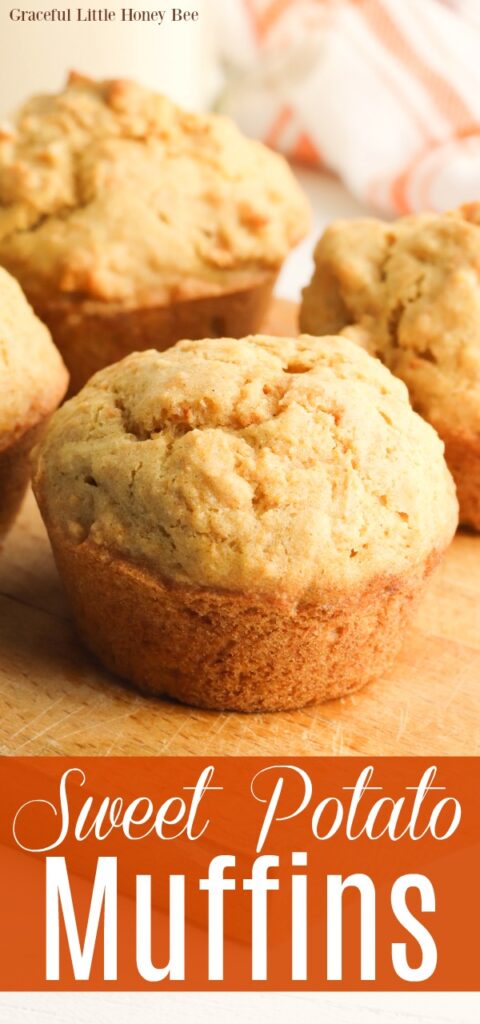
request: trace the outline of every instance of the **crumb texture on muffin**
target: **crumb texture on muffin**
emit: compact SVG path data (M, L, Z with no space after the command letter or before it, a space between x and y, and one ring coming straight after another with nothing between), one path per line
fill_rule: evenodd
M52 341L48 330L35 315L25 298L19 285L4 269L0 268L0 452L15 443L18 438L48 415L63 397L67 384L67 373L60 356Z
M282 262L291 246L304 234L308 223L307 204L284 159L259 143L245 138L228 118L187 113L167 99L132 82L119 80L97 82L72 74L63 93L33 97L19 112L12 130L3 132L0 145L0 260L16 275L30 296L51 292L126 306L150 306L238 288Z
M315 274L304 293L301 317L301 329L316 333L343 332L380 359L407 384L414 408L433 424L448 444L451 435L469 445L474 441L480 446L480 202L445 214L427 214L405 217L391 224L371 219L336 222L327 229L317 246Z
M180 342L165 353L151 351L135 354L101 372L54 416L40 449L34 484L47 525L71 544L92 544L150 570L164 581L216 590L258 594L287 603L323 599L360 588L379 577L393 579L419 566L449 543L457 522L457 505L452 481L443 458L443 446L433 429L411 410L405 385L358 346L341 337L288 339L257 336L240 340L224 339Z

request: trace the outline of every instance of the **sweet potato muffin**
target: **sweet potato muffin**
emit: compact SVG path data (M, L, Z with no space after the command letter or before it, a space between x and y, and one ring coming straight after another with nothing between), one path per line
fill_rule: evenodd
M17 282L0 267L0 545L13 520L23 497L29 477L29 456L32 445L39 435L45 421L64 396L67 387L68 375L46 327L39 321L28 304Z
M438 435L410 407L406 387L360 348L344 338L258 338L182 341L168 351L137 353L95 375L84 389L55 415L40 448L33 485L81 634L105 665L142 689L206 707L251 711L292 708L347 693L387 671L398 649L406 620L427 576L450 541L457 525L457 501Z
M461 522L480 529L480 202L446 214L427 214L403 218L392 224L374 220L345 221L331 224L317 246L315 275L304 293L301 315L301 328L318 334L342 331L379 358L407 384L414 408L435 427L445 443L447 460L457 486Z
M73 75L62 94L33 97L20 111L11 133L5 132L0 143L0 261L17 277L39 316L47 323L71 373L72 393L95 371L137 349L167 347L180 338L247 333L258 328L283 259L308 228L307 204L283 158L256 142L245 139L231 121L219 116L186 113L167 99L129 81L96 82Z

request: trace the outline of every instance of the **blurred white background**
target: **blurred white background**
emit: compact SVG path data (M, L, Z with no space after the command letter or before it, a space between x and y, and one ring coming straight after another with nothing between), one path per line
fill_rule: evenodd
M179 9L199 11L198 21L172 22L168 6L163 24L121 21L124 0L109 0L118 18L109 23L15 22L9 18L10 0L0 5L1 86L0 117L4 118L32 92L58 90L70 69L100 77L129 76L166 93L185 106L199 110L215 104L232 116L244 131L285 152L294 161L333 171L362 206L392 216L427 208L444 209L480 197L480 0L309 0L178 0ZM148 13L159 9L158 0L143 0L134 9ZM56 10L78 9L67 0L57 0ZM40 0L30 1L30 9L48 9Z

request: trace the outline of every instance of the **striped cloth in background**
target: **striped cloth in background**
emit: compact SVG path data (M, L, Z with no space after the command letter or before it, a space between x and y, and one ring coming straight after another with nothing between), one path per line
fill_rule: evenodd
M220 49L227 69L227 85L220 105L249 133L282 150L291 158L329 169L340 176L355 196L386 214L403 214L425 208L443 209L480 197L480 0L227 0L215 0Z

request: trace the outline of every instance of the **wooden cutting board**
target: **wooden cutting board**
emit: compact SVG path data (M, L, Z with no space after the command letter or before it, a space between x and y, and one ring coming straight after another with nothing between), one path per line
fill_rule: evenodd
M141 697L102 670L83 648L75 635L44 529L31 494L0 556L0 752L4 754L134 755L293 755L312 754L425 755L480 754L480 537L459 533L430 585L392 674L348 698L294 712L250 716L199 711L167 701ZM273 306L265 328L276 334L295 332L295 306L277 301Z

